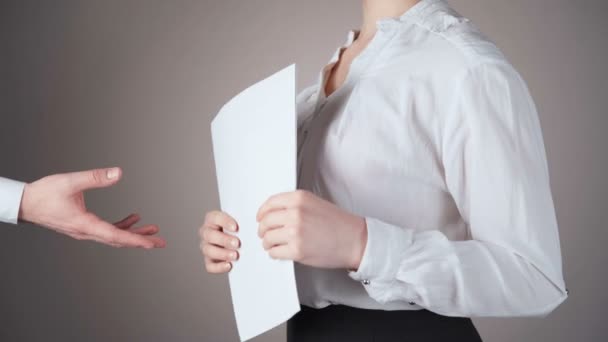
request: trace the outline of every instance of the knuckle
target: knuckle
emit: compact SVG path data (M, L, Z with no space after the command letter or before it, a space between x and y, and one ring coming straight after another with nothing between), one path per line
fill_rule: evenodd
M91 172L91 176L93 183L98 184L102 183L103 181L102 170L95 170Z
M298 238L299 236L299 230L297 226L291 226L287 228L287 233L290 240L294 240Z
M58 175L47 176L43 178L36 182L47 183L51 183L56 184L60 187L64 189L70 189L74 187L74 179L71 177L67 177L63 175L57 174Z
M231 256L234 252L226 250L222 250L222 256L223 260L231 260Z
M267 203L276 201L277 197L278 199L279 194L274 194L270 196L269 196L265 202L266 205Z
M296 194L296 199L300 201L300 203L304 202L306 199L308 195L308 192L300 189L301 190L296 190L295 196Z
M212 237L211 234L212 233L210 229L205 228L205 229L202 230L202 237L203 241L210 241Z
M215 219L217 216L217 211L213 210L206 213L205 218L205 222L208 223L212 223Z
M296 237L292 242L292 251L296 259L300 259L303 256L304 252L303 243L301 238L300 237Z
M217 259L226 260L225 256L227 254L224 249L216 247L213 247L209 249L209 256L214 259Z
M293 196L294 196L294 204L295 206L299 206L301 205L303 201L303 197L300 191L296 191Z
M294 243L298 242L301 238L301 232L299 227L295 225L293 226L288 227L288 232L287 230L288 238L290 243Z
M208 224L213 225L217 225L221 220L222 216L222 212L217 210L213 210L209 212L208 212L206 216L205 222Z
M106 240L107 242L112 244L116 244L120 241L118 241L118 237L115 232L111 232L107 234Z
M275 251L274 250L270 250L268 253L269 256L273 259L277 259L277 256Z
M223 212L219 212L218 217L218 224L222 227L227 227L231 225L234 221L234 219L227 214Z
M298 224L302 222L304 218L304 211L302 207L298 207L293 209L293 214L292 212L294 222L297 224Z
M224 236L222 239L224 247L225 246L231 246L232 242L233 241L231 237L227 236Z
M292 248L292 252L294 260L300 260L302 259L304 254L302 248L300 244L294 244Z

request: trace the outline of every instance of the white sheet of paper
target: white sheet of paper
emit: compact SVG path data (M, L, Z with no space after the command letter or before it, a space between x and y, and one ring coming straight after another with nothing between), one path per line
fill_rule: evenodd
M211 124L213 146L221 209L232 216L239 224L238 236L241 240L240 257L229 274L230 287L237 326L241 341L245 341L271 329L286 321L300 310L295 279L293 262L272 260L262 246L262 242L257 234L258 226L256 215L259 208L271 195L296 190L296 143L297 125L295 103L295 64L250 87L225 104Z

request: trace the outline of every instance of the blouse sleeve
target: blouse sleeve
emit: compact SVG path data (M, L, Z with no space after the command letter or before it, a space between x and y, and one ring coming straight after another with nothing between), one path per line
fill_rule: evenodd
M536 108L524 82L516 71L508 64L488 64L469 68L456 89L458 95L447 113L442 130L441 154L446 184L470 233L470 241L451 241L438 230L421 232L387 223L367 216L368 241L360 268L350 276L363 283L369 295L380 303L406 301L447 316L545 316L568 297L562 274L560 245L543 141Z

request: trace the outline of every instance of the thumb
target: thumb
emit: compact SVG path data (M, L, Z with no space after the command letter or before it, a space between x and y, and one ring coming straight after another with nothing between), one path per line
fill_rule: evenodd
M112 168L108 168L91 170L71 173L67 174L70 180L70 183L78 190L84 190L111 186L119 181L122 175L122 170L116 166Z

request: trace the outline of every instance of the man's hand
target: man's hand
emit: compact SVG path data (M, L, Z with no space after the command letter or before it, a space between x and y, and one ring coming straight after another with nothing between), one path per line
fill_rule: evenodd
M259 223L259 235L263 240L263 246L272 258L293 260L311 266L323 268L342 268L355 270L359 267L367 241L367 228L364 218L349 213L329 202L320 198L309 192L299 190L294 192L279 194L271 197L261 206L256 217Z
M20 208L19 216L21 220L33 223L51 229L79 240L91 240L117 247L139 247L148 249L164 247L166 243L163 239L154 236L160 229L155 225L147 225L136 228L131 227L140 220L138 214L132 214L115 224L111 224L102 220L94 214L87 211L83 191L91 189L108 187L117 183L122 175L121 168L110 168L71 173L50 175L25 186Z

